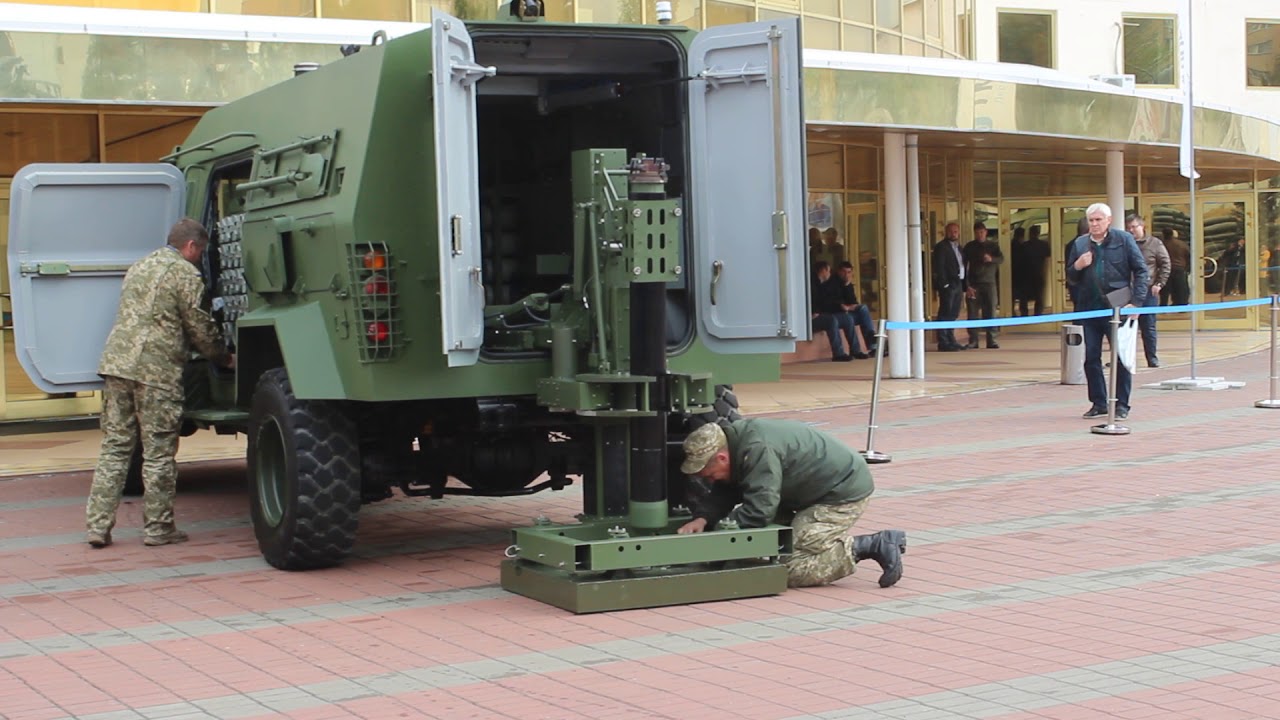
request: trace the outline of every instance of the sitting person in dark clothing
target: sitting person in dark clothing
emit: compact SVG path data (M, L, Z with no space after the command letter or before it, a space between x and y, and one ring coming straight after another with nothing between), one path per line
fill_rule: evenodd
M854 356L862 358L869 357L876 352L877 344L875 327L869 310L865 305L859 303L855 290L853 265L846 260L840 264L839 272L835 281L839 287L839 300L841 309L852 318L852 324L860 329L867 350L862 353L854 351ZM856 341L851 331L848 331L851 351L856 347Z
M818 261L816 265L811 287L811 313L813 330L826 332L830 343L833 361L840 362L852 360L853 356L845 350L842 336L849 339L851 349L855 348L853 317L841 307L841 291L838 281L832 278L830 264L825 261Z

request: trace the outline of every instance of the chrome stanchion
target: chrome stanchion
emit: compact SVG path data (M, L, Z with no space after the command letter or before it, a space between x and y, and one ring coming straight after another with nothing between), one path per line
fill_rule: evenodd
M880 319L876 333L877 343L876 358L871 401L869 415L866 449L860 453L868 464L882 464L891 462L892 456L873 450L874 435L877 427L876 423L879 391L880 387L884 352L887 345L886 320Z
M1118 330L1121 321L1120 308L1115 308L1110 323L1110 370L1108 384L1108 415L1106 424L1091 426L1091 432L1096 434L1113 435L1125 435L1131 432L1130 428L1115 423L1115 417L1117 398L1117 376L1120 370L1120 364L1117 344Z
M1277 365L1277 335L1278 319L1280 319L1280 295L1271 294L1270 323L1270 384L1269 399L1255 401L1255 407L1275 409L1280 407L1280 400L1277 396L1278 379L1280 379L1280 370Z

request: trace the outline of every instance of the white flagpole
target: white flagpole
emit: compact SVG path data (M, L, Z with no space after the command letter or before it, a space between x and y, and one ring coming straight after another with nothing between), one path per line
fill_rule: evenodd
M1198 174L1195 170L1193 82L1192 27L1193 0L1184 0L1185 11L1180 11L1179 34L1179 60L1181 80L1184 84L1184 99L1179 160L1181 174L1189 179L1190 227L1188 240L1189 256L1189 265L1187 269L1187 279L1192 304L1196 302L1195 292L1202 266L1197 249L1200 230L1198 221L1199 215L1196 197L1196 181ZM1190 326L1190 378L1196 379L1196 367L1197 313L1192 312Z

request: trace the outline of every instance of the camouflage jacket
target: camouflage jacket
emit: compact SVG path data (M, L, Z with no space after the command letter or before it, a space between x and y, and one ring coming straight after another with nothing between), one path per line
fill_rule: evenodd
M202 354L216 361L224 360L227 351L217 324L201 307L204 287L199 270L172 247L165 246L144 257L131 267L125 277L115 323L108 337L98 369L99 374L119 377L182 393L182 372L192 345Z

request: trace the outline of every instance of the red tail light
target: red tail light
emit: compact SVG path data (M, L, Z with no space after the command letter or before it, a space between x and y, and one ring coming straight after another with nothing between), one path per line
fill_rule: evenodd
M385 323L381 321L375 321L368 324L366 330L366 334L370 342L380 344L387 342L390 335L389 326Z
M390 294L390 284L388 280L385 276L379 274L375 274L366 281L363 288L366 295L386 295Z

